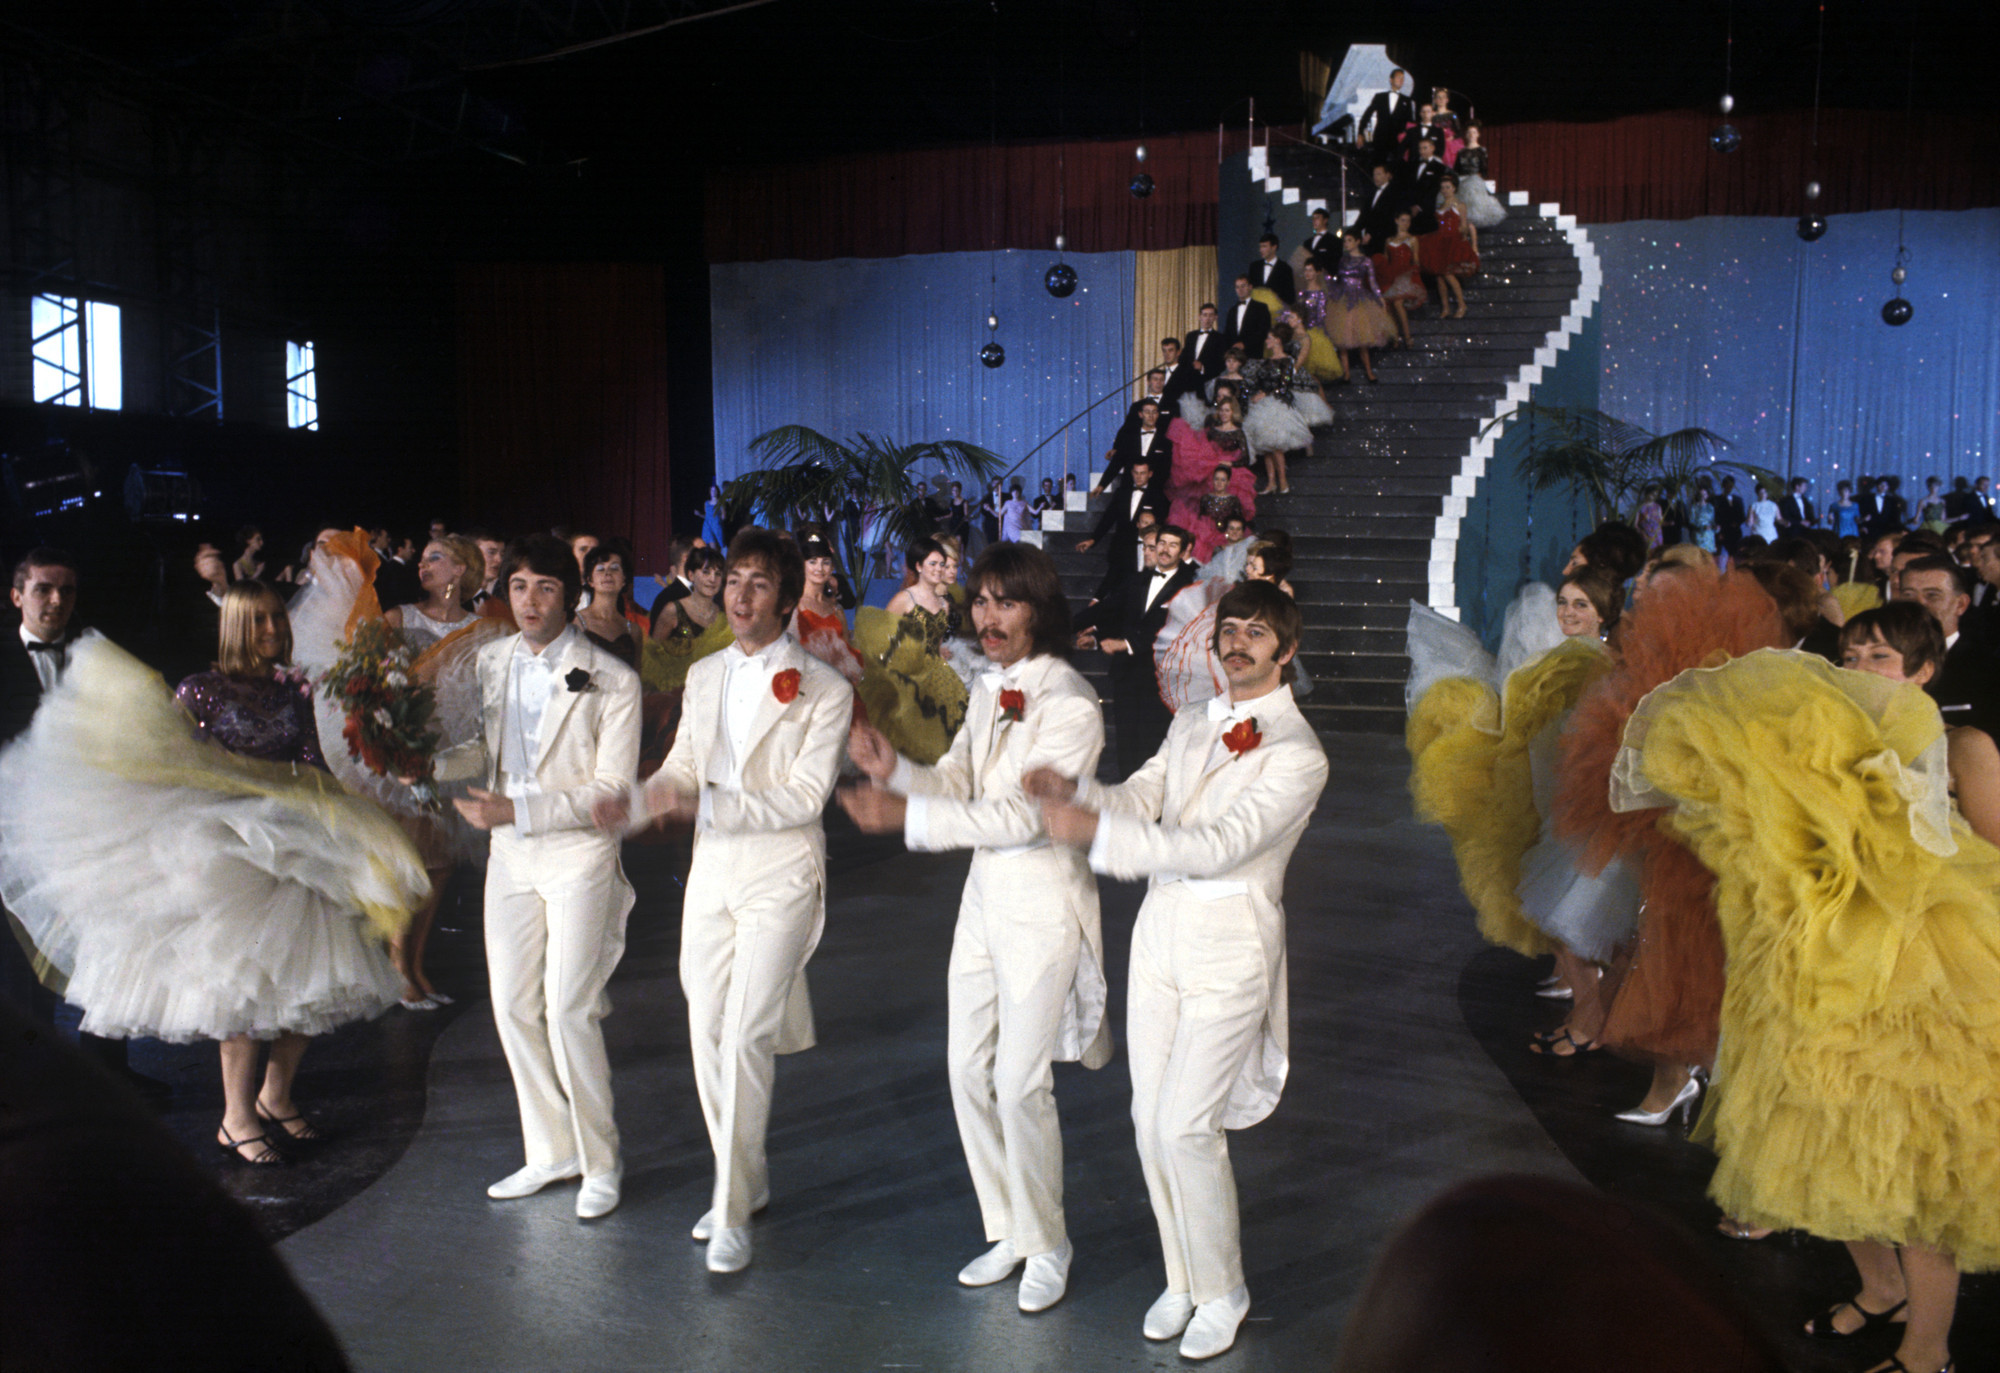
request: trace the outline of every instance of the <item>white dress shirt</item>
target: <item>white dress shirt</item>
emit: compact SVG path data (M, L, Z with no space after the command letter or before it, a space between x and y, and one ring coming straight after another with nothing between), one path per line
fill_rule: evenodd
M782 640L782 635L754 652L747 652L739 641L723 651L725 677L721 700L721 737L727 748L709 753L709 772L698 804L697 825L704 830L712 826L713 792L717 787L740 792L750 744L750 735L766 694L771 691L773 650Z
M67 649L60 647L53 651L33 651L32 646L39 643L60 642L44 640L30 631L24 623L19 626L20 637L24 646L31 647L28 655L37 673L43 692L51 691L58 685L67 662Z
M550 700L562 684L558 671L578 633L573 623L537 654L524 636L518 639L509 666L509 678L501 744L502 794L517 801L541 792L535 769L540 750L542 724ZM526 806L515 806L515 832L526 837L531 833Z
M1145 610L1150 611L1164 587L1178 569L1178 565L1171 571L1156 569L1152 572L1145 603Z
M1142 429L1138 435L1139 445L1139 457L1144 458L1150 458L1150 449L1158 433L1157 429L1153 430L1146 430ZM1134 512L1136 515L1136 506Z

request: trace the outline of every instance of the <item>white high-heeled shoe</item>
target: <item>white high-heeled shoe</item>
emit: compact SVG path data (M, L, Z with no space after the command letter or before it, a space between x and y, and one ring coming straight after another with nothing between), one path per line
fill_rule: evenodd
M1658 1126L1666 1123L1677 1111L1682 1113L1686 1121L1691 1121L1694 1105L1704 1085L1699 1075L1691 1072L1686 1082L1666 1108L1657 1112L1648 1112L1638 1108L1618 1114L1616 1118L1621 1121L1648 1126Z

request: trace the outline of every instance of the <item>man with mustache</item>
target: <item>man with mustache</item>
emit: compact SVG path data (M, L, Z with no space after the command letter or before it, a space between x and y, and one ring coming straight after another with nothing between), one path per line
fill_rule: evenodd
M883 736L863 723L850 733L850 754L873 784L840 793L844 809L868 833L902 832L910 850L975 849L956 928L948 975L950 1081L956 1117L991 1248L959 1273L960 1283L981 1287L1004 1280L1025 1260L1017 1304L1025 1313L1047 1309L1063 1296L1073 1252L1064 1226L1061 1134L1052 1088L1051 1061L1079 1061L1094 1069L1109 1060L1111 1045L1103 1017L1105 986L1096 884L1079 850L1050 845L1038 805L1021 790L1021 777L1032 768L1085 777L1094 772L1104 739L1095 692L1064 657L1073 631L1059 575L1048 555L1030 545L1002 544L985 550L970 572L971 614L982 649L993 664L973 687L964 724L944 758L929 768L901 759Z
M1275 1107L1288 1070L1283 882L1286 868L1328 777L1326 754L1290 693L1302 621L1292 598L1270 583L1246 580L1218 601L1214 645L1228 680L1227 693L1177 714L1163 746L1133 777L1106 787L1086 773L1043 768L1022 779L1024 790L1043 800L1046 832L1057 843L1088 854L1093 870L1126 880L1150 879L1133 934L1128 990L1128 1047L1139 1152L1163 1247L1168 1286L1143 1319L1142 1334L1154 1341L1180 1337L1183 1358L1206 1359L1229 1349L1250 1303L1243 1275L1235 1184L1224 1131L1254 1125Z

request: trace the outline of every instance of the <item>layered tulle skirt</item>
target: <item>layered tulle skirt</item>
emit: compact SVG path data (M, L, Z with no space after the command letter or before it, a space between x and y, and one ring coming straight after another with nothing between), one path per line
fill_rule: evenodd
M856 690L870 721L903 755L923 764L932 764L946 752L964 720L970 691L958 672L927 641L924 625L918 616L898 616L881 609L862 607L855 614L854 646L862 660L862 678Z
M1459 177L1458 197L1465 210L1468 221L1480 229L1494 228L1507 218L1508 212L1496 197L1484 179L1474 174L1466 174Z
M30 729L0 754L0 894L34 946L39 971L83 1012L83 1029L112 1038L147 1036L173 1041L322 1033L395 1004L402 985L382 946L430 891L422 861L393 818L322 772L240 758L199 737L159 677L107 641L78 646L60 687L46 695Z

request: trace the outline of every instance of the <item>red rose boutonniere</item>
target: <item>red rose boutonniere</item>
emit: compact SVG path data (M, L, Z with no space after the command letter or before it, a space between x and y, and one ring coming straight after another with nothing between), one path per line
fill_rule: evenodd
M788 668L776 674L772 680L772 692L780 704L790 704L797 696L800 690L801 674L797 669Z
M1022 691L1008 687L1000 692L998 698L1001 719L1005 722L1019 722L1024 719L1025 709L1025 697Z
M1222 736L1223 745L1234 755L1239 757L1261 745L1262 736L1256 727L1254 717L1239 722Z

